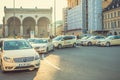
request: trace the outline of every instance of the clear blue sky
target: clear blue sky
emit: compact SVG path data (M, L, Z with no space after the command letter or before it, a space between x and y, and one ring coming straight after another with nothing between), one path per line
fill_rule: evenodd
M15 4L15 8L20 8L22 6L24 8L36 8L34 7L43 8L49 8L54 6L54 0L15 0ZM67 4L66 3L67 0L56 0L56 20L61 20L62 18L62 9L64 6L65 8ZM13 2L14 0L0 0L0 24L2 24L2 20L4 15L4 6L6 6L8 8L13 8Z

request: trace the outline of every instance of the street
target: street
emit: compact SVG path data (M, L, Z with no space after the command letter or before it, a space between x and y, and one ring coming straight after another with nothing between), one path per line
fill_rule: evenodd
M104 47L99 47L93 46L89 47L83 46L79 46L75 48L71 48L57 49L53 52L51 52L48 54L46 54L40 55L41 59L41 64L39 69L38 70L30 71L18 71L3 73L0 70L0 80L120 80L120 46Z

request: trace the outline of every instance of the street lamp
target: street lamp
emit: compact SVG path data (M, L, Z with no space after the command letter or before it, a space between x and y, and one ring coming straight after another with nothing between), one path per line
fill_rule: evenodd
M54 34L56 37L56 0L54 0Z
M14 8L13 17L13 22L14 32L13 30L14 36L16 36L15 33L15 0L13 0L13 10Z

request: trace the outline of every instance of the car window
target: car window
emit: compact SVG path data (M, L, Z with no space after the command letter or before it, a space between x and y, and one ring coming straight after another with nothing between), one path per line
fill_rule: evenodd
M68 36L63 37L64 40L69 40L71 38Z
M4 41L4 50L13 50L26 49L31 49L32 47L31 46L27 41L23 40L17 40L13 41Z
M40 43L45 43L49 42L45 39L38 39L34 40L34 42L35 44Z
M114 37L113 36L109 36L105 39L114 39Z
M63 39L63 37L62 36L58 36L53 39L54 40L58 41Z

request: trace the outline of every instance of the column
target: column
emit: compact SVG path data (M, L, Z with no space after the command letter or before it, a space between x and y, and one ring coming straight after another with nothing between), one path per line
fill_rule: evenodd
M23 19L23 15L20 15L21 20L20 18L21 21L20 32L20 36L23 36L23 22L22 24Z
M8 27L9 26L5 25L5 37L9 36L8 35Z
M38 27L36 23L35 28L35 35L38 36Z
M21 23L20 30L20 35L23 36L23 27Z

